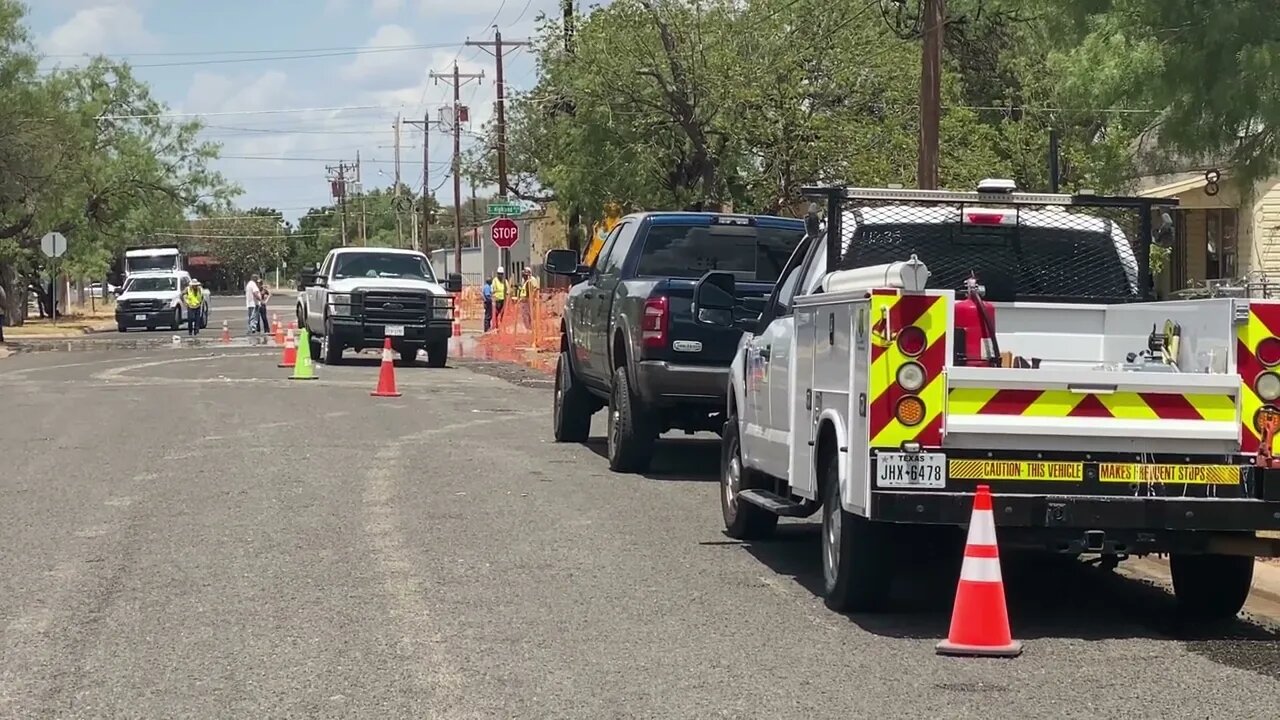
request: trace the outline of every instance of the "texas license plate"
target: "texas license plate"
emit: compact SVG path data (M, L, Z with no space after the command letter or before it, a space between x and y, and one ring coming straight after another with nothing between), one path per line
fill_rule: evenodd
M900 487L945 488L946 455L938 453L880 453L877 457L877 473L876 486L894 488Z
M143 321L147 319L147 315L143 314L139 314L135 315L135 320L142 321Z
M405 329L403 325L385 325L385 335L389 337L402 337L405 333Z

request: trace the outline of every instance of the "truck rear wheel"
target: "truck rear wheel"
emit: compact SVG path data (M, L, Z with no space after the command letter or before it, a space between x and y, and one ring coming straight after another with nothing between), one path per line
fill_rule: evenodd
M883 606L888 597L892 578L891 565L887 543L883 542L883 528L868 519L845 511L841 505L837 453L829 450L823 458L823 476L822 557L824 581L824 601L828 608L837 612L873 611Z
M559 355L556 369L553 402L553 435L556 442L585 442L589 437L592 412L591 400L587 390L574 380L568 352L563 350Z
M643 472L648 469L657 433L650 418L631 392L626 366L615 369L609 406L608 431L608 458L611 471L627 473Z
M726 533L733 538L743 540L761 539L772 535L778 523L778 516L760 507L737 499L737 493L742 490L767 488L762 481L763 477L759 472L747 467L742 461L738 421L735 415L730 417L723 431L720 486L720 501Z
M1170 572L1179 614L1189 619L1210 620L1225 620L1236 616L1242 608L1250 592L1253 579L1254 557L1204 554L1200 555L1171 554L1170 559Z

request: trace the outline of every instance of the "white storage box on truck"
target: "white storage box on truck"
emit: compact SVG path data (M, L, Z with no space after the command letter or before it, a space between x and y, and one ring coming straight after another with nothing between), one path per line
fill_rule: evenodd
M825 597L838 611L883 607L898 552L905 546L966 525L976 484L991 485L1002 545L1072 555L1099 555L1108 566L1135 554L1168 553L1178 606L1187 614L1209 618L1235 615L1250 590L1254 556L1277 556L1277 542L1255 532L1280 529L1280 475L1270 458L1280 414L1280 303L1236 298L1152 303L1148 266L1153 212L1170 201L1085 195L1031 195L994 182L976 192L814 188L805 191L825 207L825 227L814 210L807 231L759 318L733 306L731 275L709 272L694 291L698 321L746 329L732 368L723 449L721 505L728 534L740 538L767 537L780 516L804 517L822 510Z

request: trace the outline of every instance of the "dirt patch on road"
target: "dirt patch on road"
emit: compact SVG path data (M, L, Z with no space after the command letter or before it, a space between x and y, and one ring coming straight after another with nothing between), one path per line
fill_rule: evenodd
M455 366L501 379L519 386L543 389L552 389L554 385L554 378L546 373L526 366L512 363L479 360L464 358L450 358L449 363Z

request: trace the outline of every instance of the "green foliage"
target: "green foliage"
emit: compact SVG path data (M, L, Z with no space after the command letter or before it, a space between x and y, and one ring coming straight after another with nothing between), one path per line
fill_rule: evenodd
M159 116L167 108L152 97L147 85L135 78L127 65L96 57L85 66L37 75L37 59L23 24L25 8L15 0L0 0L0 89L6 100L0 107L0 279L10 291L9 317L22 318L25 294L13 290L37 279L48 263L39 250L39 238L53 229L67 236L69 250L63 267L77 276L100 275L125 246L165 228L175 227L188 211L224 209L239 190L207 166L219 148L197 140L198 123L172 122Z
M507 144L510 182L517 197L556 201L595 220L610 200L632 209L696 208L726 203L746 212L795 212L799 207L799 187L811 183L915 184L920 60L919 38L892 17L893 3L823 3L818 0L714 0L693 4L671 0L617 0L578 19L573 53L566 53L558 23L544 22L536 43L540 71L537 86L509 104ZM1097 97L1081 98L1073 69L1049 57L1061 22L1009 0L952 0L946 35L940 168L943 187L969 187L985 176L1013 177L1024 189L1046 190L1049 130L1060 132L1062 188L1119 189L1132 173L1131 145L1145 124L1142 115L1114 113ZM491 183L496 178L493 127L469 158L470 169Z

